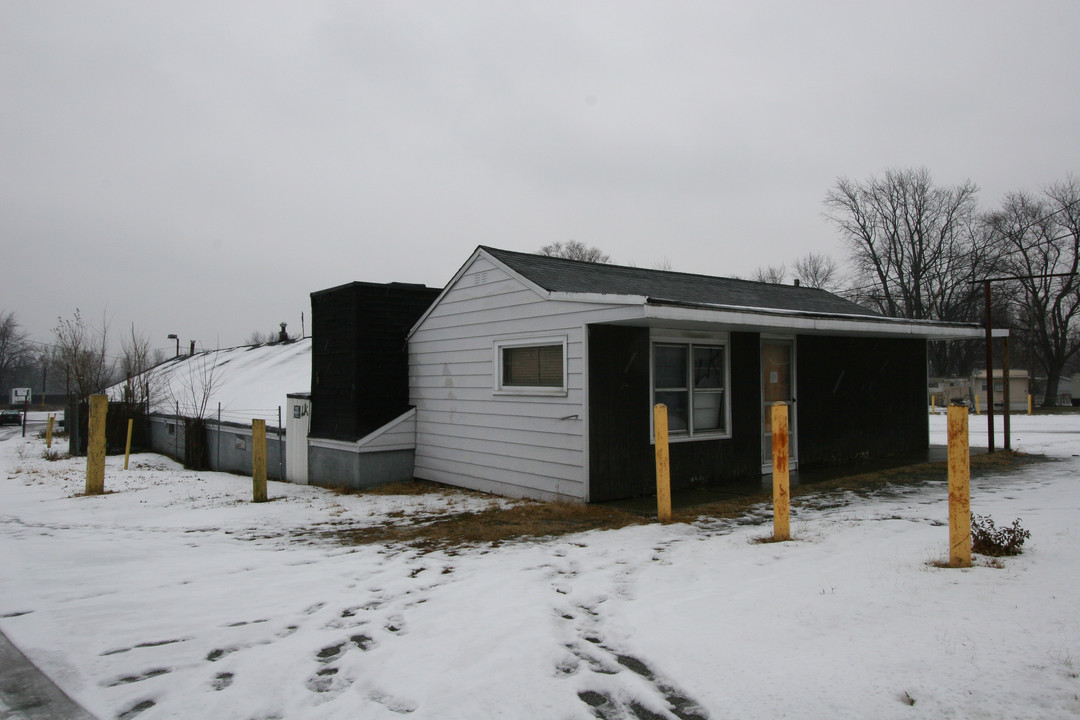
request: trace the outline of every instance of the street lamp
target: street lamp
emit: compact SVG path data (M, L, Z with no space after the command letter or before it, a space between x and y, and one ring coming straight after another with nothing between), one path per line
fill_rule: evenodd
M174 339L176 342L176 347L175 356L178 357L179 355L179 336L176 334L168 334L167 337L169 339Z

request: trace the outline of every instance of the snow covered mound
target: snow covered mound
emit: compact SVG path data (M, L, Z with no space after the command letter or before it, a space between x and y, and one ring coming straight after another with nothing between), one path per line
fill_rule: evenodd
M278 407L285 406L287 393L309 392L311 384L311 338L293 342L264 345L246 346L201 352L168 360L144 374L138 380L140 387L150 386L150 411L171 414L177 412L185 416L217 417L219 402L223 421L247 422L256 417L276 422ZM107 390L110 399L122 400L125 383L120 383Z

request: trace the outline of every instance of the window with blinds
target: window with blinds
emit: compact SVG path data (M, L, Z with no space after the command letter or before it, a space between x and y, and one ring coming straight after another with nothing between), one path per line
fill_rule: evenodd
M498 371L496 390L510 393L535 392L548 393L565 391L566 376L565 369L565 341L560 338L542 338L534 342L512 341L496 342L495 346Z
M503 347L503 385L513 387L548 387L561 388L563 384L563 350L561 345L546 345L542 346Z

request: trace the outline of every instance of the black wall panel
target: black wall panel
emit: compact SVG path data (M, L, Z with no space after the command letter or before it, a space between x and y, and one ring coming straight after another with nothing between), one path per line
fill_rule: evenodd
M355 441L408 410L408 358L406 344L406 334L442 291L420 285L357 283L312 293L312 401L311 436Z
M655 494L655 456L650 434L651 400L649 382L649 332L647 328L596 325L589 327L589 364L590 502ZM735 484L760 481L761 467L760 393L758 335L753 333L732 333L730 341L732 429L731 439L671 443L670 450L672 488L677 489L698 485Z
M809 468L831 465L862 458L879 458L926 451L928 447L927 378L926 342L922 340L813 336L799 336L797 340L797 406L800 467Z

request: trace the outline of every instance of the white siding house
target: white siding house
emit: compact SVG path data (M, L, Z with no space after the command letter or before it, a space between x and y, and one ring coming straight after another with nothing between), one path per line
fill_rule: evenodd
M680 487L735 478L758 482L772 460L763 456L769 431L762 409L774 400L789 401L812 441L805 457L820 463L926 446L926 339L975 336L980 331L973 326L885 318L822 290L565 260L482 247L477 248L407 335L409 402L415 409L414 477L514 497L595 501L648 494L652 477L652 405L665 402L675 423L671 467ZM865 440L874 418L849 417L839 410L859 398L862 387L886 388L891 397L911 398L888 419L891 441L880 448ZM794 406L795 375L810 402ZM827 423L835 432L824 438L820 430ZM774 385L784 391L777 397L767 393Z
M552 294L528 282L482 251L477 251L446 287L442 295L414 328L409 341L410 399L417 409L415 477L516 497L588 500L585 479L586 410L585 405L585 324L592 322L608 322L637 314L617 296L591 302L552 300ZM499 357L504 347L519 347L526 344L562 347L564 374L560 387L522 388L500 384Z

